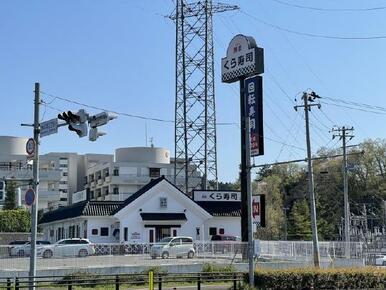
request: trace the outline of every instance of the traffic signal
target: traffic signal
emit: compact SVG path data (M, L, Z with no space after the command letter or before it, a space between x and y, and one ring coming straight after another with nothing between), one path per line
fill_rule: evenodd
M107 112L104 112L97 114L88 118L90 127L91 127L89 133L89 140L91 141L95 141L101 136L105 135L106 133L100 131L99 132L97 127L102 126L106 124L111 120L117 118L117 116L113 114Z
M116 118L118 117L114 114L106 112L103 112L89 117L89 124L91 128L95 128L106 124L111 120Z
M88 115L85 111L85 110L81 109L76 113L71 112L71 111L61 113L63 114L58 114L58 119L63 120L68 124L68 129L77 133L78 136L81 137L87 136L87 132L88 128L87 123L88 119Z
M106 135L106 133L104 132L98 131L98 128L90 128L89 133L89 140L91 141L95 141L101 136Z

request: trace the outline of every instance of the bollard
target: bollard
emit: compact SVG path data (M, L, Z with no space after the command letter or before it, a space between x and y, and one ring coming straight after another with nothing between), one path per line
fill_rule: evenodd
M71 280L67 283L69 283L68 286L68 290L72 290L72 280Z
M201 275L199 272L197 282L197 289L200 290L201 290Z
M11 290L11 282L10 278L7 278L7 290Z
M115 289L118 290L119 290L120 285L119 282L120 282L119 279L119 275L116 275L115 280Z
M158 290L162 290L162 277L163 276L159 275L158 280Z
M153 271L149 271L148 278L149 276L149 290L154 290L154 286L153 282L154 284L154 278L153 280L154 276L152 275L154 275Z
M15 290L19 290L20 289L19 286L19 280L16 276L15 281Z

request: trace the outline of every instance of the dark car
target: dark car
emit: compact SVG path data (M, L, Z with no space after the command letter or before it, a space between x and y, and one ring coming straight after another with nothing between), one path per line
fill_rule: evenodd
M236 253L241 251L241 242L239 237L230 235L214 235L210 238L213 243L213 248L214 252L228 253L233 252L231 253Z

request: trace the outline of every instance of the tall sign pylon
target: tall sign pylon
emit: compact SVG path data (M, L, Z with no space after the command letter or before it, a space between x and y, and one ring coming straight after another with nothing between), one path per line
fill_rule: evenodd
M219 3L213 5L211 0L207 0L192 2L185 0L176 0L176 10L168 17L176 23L176 79L175 102L175 166L174 181L177 186L184 189L187 195L195 188L207 189L209 180L215 181L216 186L218 181L217 172L216 120L215 99L214 71L213 26L212 15L216 13L239 9L238 6Z

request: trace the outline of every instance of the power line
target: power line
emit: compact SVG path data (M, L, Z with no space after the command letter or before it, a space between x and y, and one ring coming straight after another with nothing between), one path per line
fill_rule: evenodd
M57 96L44 92L40 92L43 94L51 97L57 99L82 106L83 107L99 110L108 111L115 114L144 120L148 120L160 122L169 123L174 123L174 121L157 118L141 116L142 115L136 115L123 112L120 112L96 106L83 103L67 98Z
M345 40L369 40L386 39L386 35L364 36L360 37L348 36L342 36L330 35L311 33L297 31L285 28L278 25L273 24L269 23L250 14L242 10L240 12L258 22L265 25L275 29L279 30L298 35L311 37L316 38L330 39Z
M386 9L386 6L373 7L365 8L324 8L309 6L302 5L291 3L285 1L279 0L271 0L282 5L303 9L313 10L320 11L327 11L332 12L330 11L339 12L346 12L365 11L371 11L382 10Z
M386 108L384 107L378 106L362 103L352 101L348 101L341 99L329 97L324 96L321 98L323 98L327 99L331 101L338 102L350 105L352 105L356 106L370 109L374 110L378 110L386 112Z
M328 105L344 108L352 110L355 110L370 113L381 115L386 115L386 112L374 111L369 110L356 107L351 107L346 105L342 105L334 103L324 102L326 101L321 101L321 103Z
M136 115L123 112L120 112L96 106L87 104L67 98L61 97L44 92L40 93L43 94L52 98L54 99L48 102L42 101L46 107L47 107L59 112L63 112L64 111L60 109L52 106L50 104L57 99L78 105L84 107L93 109L98 110L107 111L118 115L145 120L155 121L159 122L168 123L174 124L174 121L170 120L151 117L148 117L140 115ZM225 126L232 125L236 125L239 123L231 122L223 122L219 123L216 123L216 125Z

